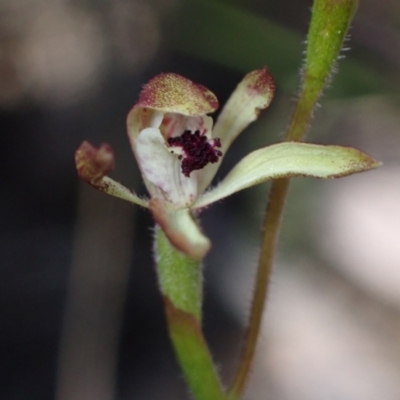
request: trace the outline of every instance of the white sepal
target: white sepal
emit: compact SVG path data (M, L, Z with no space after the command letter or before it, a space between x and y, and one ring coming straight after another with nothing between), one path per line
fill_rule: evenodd
M294 142L285 142L266 147L255 151L243 158L228 174L219 185L202 195L191 208L197 209L208 205L246 188L273 179L300 176L306 176L320 178L336 178L379 167L380 163L364 153L350 147L328 146Z

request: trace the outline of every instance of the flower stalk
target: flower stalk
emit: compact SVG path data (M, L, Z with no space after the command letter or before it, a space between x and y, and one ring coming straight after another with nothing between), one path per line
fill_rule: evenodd
M227 400L215 369L209 349L203 335L201 325L202 289L202 262L190 258L177 250L170 242L158 225L155 230L155 253L160 290L163 298L169 333L176 355L192 393L196 400Z
M314 0L310 26L307 39L307 43L305 63L302 72L302 85L298 101L287 132L286 140L291 141L300 141L304 139L306 135L318 101L325 87L329 84L346 35L358 5L358 0Z
M308 34L305 64L302 73L302 84L299 97L286 134L286 141L301 141L305 138L318 101L322 94L323 90L329 82L349 27L358 5L358 0L314 0L310 27ZM267 203L261 247L249 320L238 368L228 393L229 399L235 400L240 398L247 382L255 354L270 281L286 198L289 188L290 178L274 180L272 185Z

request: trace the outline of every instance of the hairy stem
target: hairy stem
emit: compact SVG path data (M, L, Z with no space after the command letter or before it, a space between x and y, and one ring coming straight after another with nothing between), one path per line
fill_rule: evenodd
M227 399L214 366L213 361L202 331L201 322L202 287L202 262L193 260L181 253L172 246L161 229L157 225L155 235L155 253L157 265L157 270L161 292L163 297L169 334L179 363L182 369L191 392L196 400L223 400Z
M302 141L307 133L317 102L330 79L332 69L336 61L349 26L358 4L358 0L314 0L311 23L308 34L305 64L302 73L302 86L297 104L291 119L286 136L286 141ZM254 357L270 281L276 247L281 224L284 206L289 186L290 179L280 179L273 182L266 210L266 215L260 255L249 321L238 370L229 391L229 399L235 400L239 398L243 392L246 384Z
M254 290L250 313L249 325L246 332L245 341L242 351L240 365L232 385L229 391L229 399L236 399L240 397L247 380L256 349L257 340L260 331L263 311L271 274L277 241L279 233L286 195L289 185L289 179L280 179L273 182L270 194L270 199L267 205L267 210L261 249Z

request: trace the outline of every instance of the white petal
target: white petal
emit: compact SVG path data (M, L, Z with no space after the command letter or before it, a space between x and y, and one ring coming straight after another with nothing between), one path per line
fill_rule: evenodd
M186 129L186 116L180 114L172 113L165 113L160 129L162 135L166 140L171 137L174 137L182 135Z
M164 113L160 111L154 111L152 110L151 116L149 119L149 126L147 127L158 128L159 128L161 124L164 117Z
M213 130L213 137L221 139L221 149L223 156L217 163L206 166L199 182L199 193L201 193L208 187L212 180L221 163L223 158L231 144L242 131L251 123L257 119L261 110L269 106L273 97L275 85L272 77L266 68L249 72L238 85L221 112Z
M174 210L167 210L164 203L158 199L151 199L149 205L151 211L155 220L163 230L169 240L178 250L194 259L202 259L209 250L211 246L210 240L205 236L202 233L199 227L188 209Z
M242 159L230 172L217 187L206 193L197 200L192 208L201 208L241 190L265 181L278 178L298 176L307 176L321 178L332 178L344 176L378 167L380 163L363 153L353 148L337 146L328 146L291 142L287 142L270 146L254 151Z
M148 208L148 200L143 199L139 197L136 193L132 192L121 184L106 176L99 181L92 185L102 191L108 194L141 206Z
M135 147L136 156L147 187L152 197L162 198L174 204L176 208L186 207L192 204L196 198L197 194L197 175L192 173L190 177L185 177L181 171L180 161L177 156L169 151L159 130L154 128L145 128L138 136Z
M211 117L205 115L201 116L185 116L181 114L173 113L167 113L165 115L160 128L162 134L165 139L172 137L176 137L182 135L186 130L190 130L192 132L199 131L204 134L209 138L211 138L213 121Z
M188 117L187 120L186 129L191 130L189 131L194 132L199 131L210 139L212 135L212 133L213 119L209 116L203 115L205 116L192 117Z

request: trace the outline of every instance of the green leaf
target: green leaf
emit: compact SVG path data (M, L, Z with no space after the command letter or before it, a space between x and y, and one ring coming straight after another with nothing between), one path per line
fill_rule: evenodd
M364 153L350 147L316 145L306 143L286 142L266 147L255 151L243 158L230 172L217 187L207 192L195 202L193 208L201 208L246 188L273 179L300 176L306 176L320 178L336 178L349 175L378 167L380 163Z

